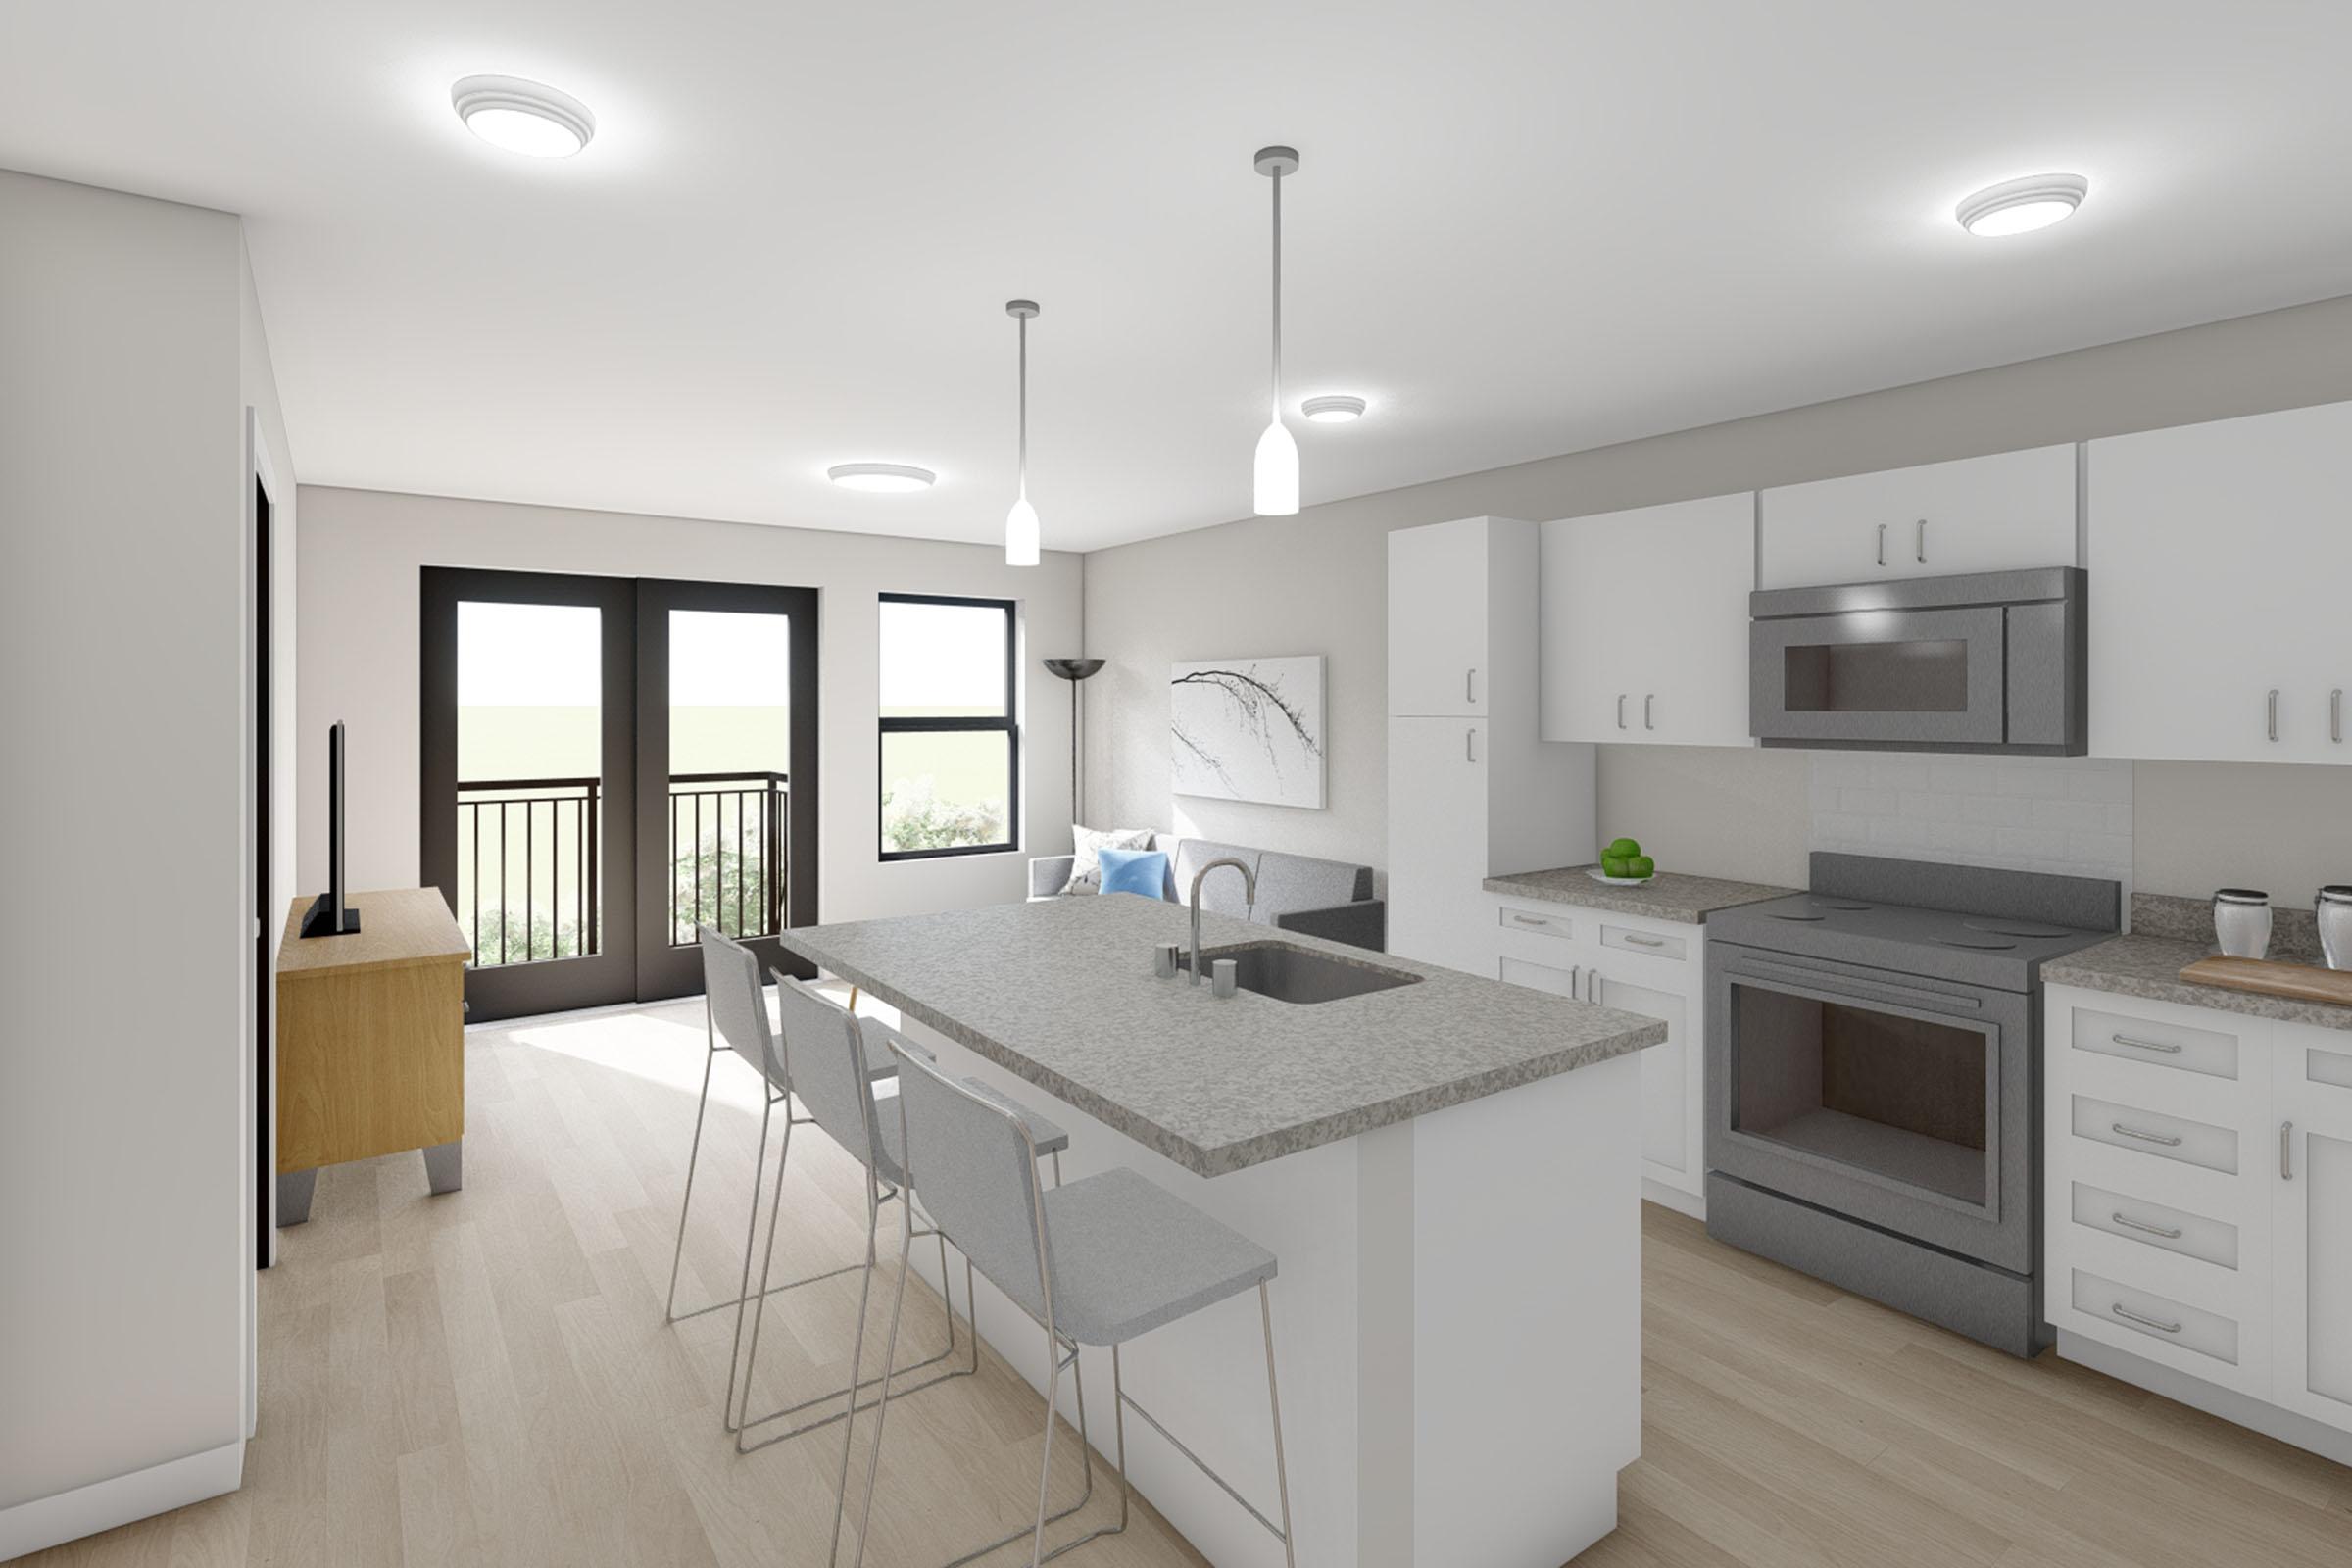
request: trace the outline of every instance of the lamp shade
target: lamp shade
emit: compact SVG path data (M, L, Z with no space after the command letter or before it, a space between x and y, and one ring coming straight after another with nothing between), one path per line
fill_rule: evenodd
M1290 515L1299 512L1299 452L1295 439L1277 416L1261 435L1255 449L1253 478L1253 507L1259 515Z

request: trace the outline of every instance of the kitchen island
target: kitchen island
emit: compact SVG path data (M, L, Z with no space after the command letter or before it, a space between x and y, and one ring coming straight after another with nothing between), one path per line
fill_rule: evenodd
M1664 1038L1664 1025L1637 1015L1206 913L1200 919L1207 952L1272 945L1307 953L1308 985L1265 963L1263 984L1300 996L1382 987L1309 1002L1153 977L1153 945L1186 940L1187 911L1151 899L1111 895L788 930L785 947L900 1009L909 1034L941 1053L943 1063L1029 1099L1071 1130L1068 1177L1125 1164L1245 1233L1280 1256L1274 1307L1293 1514L1300 1563L1559 1565L1615 1527L1616 1472L1638 1455L1640 1435L1639 1081L1635 1053ZM1273 1466L1254 1307L1237 1299L1137 1341L1125 1354L1128 1389L1262 1510L1273 1511ZM1133 1484L1213 1562L1274 1565L1282 1548L1155 1434L1129 1424ZM983 1283L976 1327L1042 1389L1042 1340L1032 1322ZM1086 1396L1096 1446L1108 1448L1109 1379L1096 1377Z

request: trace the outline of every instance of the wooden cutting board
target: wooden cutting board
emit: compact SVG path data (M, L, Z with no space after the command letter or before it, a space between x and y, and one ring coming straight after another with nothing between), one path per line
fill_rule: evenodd
M2352 972L2279 961L2210 956L2180 969L2180 978L2186 982L2306 1001L2352 1006Z

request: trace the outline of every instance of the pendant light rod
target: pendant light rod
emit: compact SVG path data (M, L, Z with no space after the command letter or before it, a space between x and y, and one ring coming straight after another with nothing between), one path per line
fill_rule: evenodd
M1006 302L1005 311L1018 322L1018 453L1019 494L1026 495L1027 434L1026 412L1026 331L1028 320L1042 313L1035 301L1016 299Z
M1272 239L1271 262L1272 304L1271 326L1271 403L1274 416L1279 420L1282 407L1282 187L1284 176L1295 173L1300 165L1298 150L1283 145L1261 148L1253 157L1253 167L1272 181Z

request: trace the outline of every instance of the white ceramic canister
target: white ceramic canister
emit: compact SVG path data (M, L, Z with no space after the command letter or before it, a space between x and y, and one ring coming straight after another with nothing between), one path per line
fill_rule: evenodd
M2352 970L2352 885L2330 885L2320 888L2315 903L2315 912L2323 956L2328 967L2337 970Z
M2258 959L2266 956L2273 920L2268 893L2256 890L2226 888L2217 891L2212 901L2216 935L2222 951L2227 956Z

